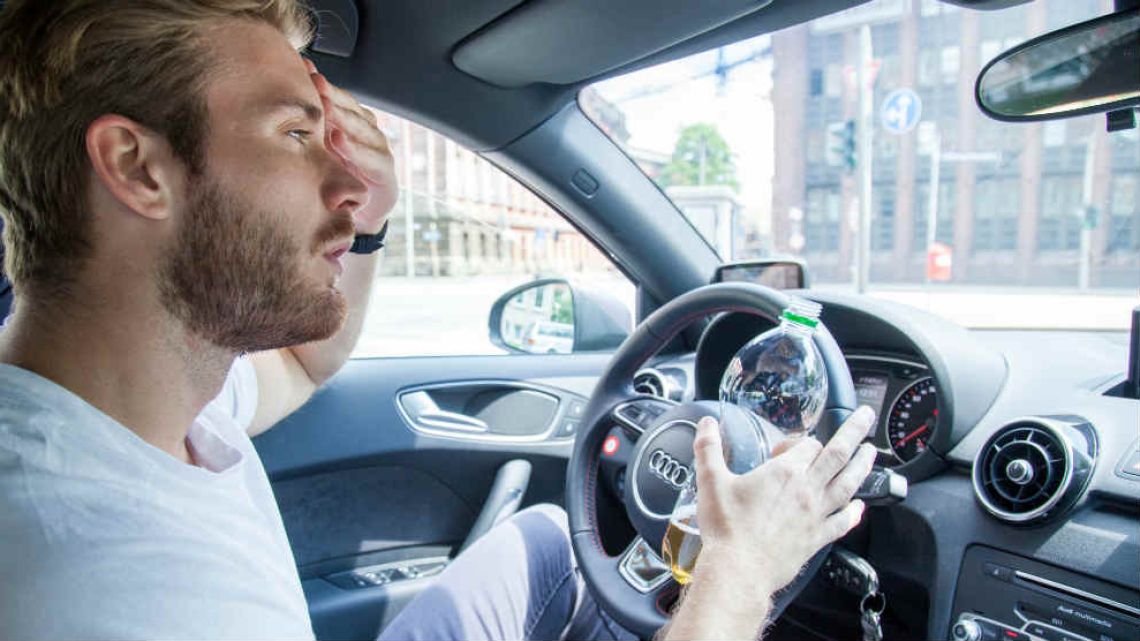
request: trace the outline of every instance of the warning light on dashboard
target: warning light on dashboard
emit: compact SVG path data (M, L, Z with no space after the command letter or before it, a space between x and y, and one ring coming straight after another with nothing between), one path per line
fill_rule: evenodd
M615 435L611 435L605 439L602 450L605 455L610 456L614 455L618 451L620 444L619 438Z

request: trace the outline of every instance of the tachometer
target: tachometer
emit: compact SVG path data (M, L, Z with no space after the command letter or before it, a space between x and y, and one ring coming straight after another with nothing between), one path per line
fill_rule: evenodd
M888 440L891 448L897 458L903 462L909 462L925 451L929 442L935 431L938 419L937 389L932 378L926 377L908 385L892 404L888 418Z

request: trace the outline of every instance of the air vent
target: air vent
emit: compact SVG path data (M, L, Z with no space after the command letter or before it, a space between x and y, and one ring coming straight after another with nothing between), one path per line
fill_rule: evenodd
M979 452L974 462L973 479L975 492L983 507L995 517L1017 523L1028 523L1047 518L1053 513L1066 510L1082 495L1089 478L1096 454L1096 437L1091 425L1076 417L1033 417L1016 421L999 429Z
M665 378L661 373L651 369L644 369L635 374L633 381L634 390L638 393L657 397L658 398L667 399L667 382Z

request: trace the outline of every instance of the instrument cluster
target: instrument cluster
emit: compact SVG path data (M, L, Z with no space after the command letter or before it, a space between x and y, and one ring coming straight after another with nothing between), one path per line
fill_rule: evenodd
M896 357L848 354L847 359L859 402L869 406L875 411L877 427L872 441L888 464L901 465L916 460L924 454L938 427L939 410L937 385L925 365Z

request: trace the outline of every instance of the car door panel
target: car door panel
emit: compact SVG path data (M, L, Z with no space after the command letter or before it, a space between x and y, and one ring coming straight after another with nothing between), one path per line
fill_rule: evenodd
M295 560L304 577L311 575L310 569L343 557L425 543L447 544L463 539L471 522L475 517L475 510L446 484L426 473L405 465L377 465L338 471L329 471L274 483L274 489L293 548Z
M563 501L566 464L572 448L572 436L559 431L572 405L584 401L609 358L604 354L365 359L351 361L297 412L254 440L272 484L293 550L317 635L321 638L358 638L375 635L412 598L432 582L432 578L405 578L382 585L363 584L360 577L379 567L391 568L455 554L478 518L499 470L509 461L524 460L532 467L522 504ZM421 426L424 417L408 411L408 394L425 393L447 421ZM470 429L477 421L487 429Z

